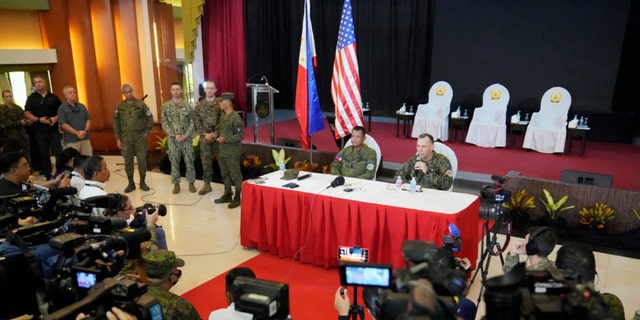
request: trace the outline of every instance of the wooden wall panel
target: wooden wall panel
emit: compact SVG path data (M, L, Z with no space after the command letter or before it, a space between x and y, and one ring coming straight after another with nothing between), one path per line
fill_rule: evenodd
M42 39L40 27L39 18L37 11L14 10L8 9L0 9L0 34L0 49L43 49Z
M112 0L112 4L115 24L117 49L120 68L121 82L123 83L127 82L133 85L140 99L143 95L142 88L143 88L141 67L140 50L138 43L137 23L136 21L135 2L128 0ZM122 98L121 94L121 90L119 90L120 97Z
M50 1L50 11L39 11L40 27L43 45L44 48L55 48L57 52L58 63L54 64L51 70L52 86L54 93L64 100L62 89L66 84L76 85L75 72L71 42L69 32L69 12L73 12L77 16L77 10L68 10L66 0L59 1Z

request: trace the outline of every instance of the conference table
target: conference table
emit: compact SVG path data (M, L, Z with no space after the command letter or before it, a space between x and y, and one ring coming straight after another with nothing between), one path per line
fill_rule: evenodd
M454 222L460 231L462 240L462 248L455 256L469 258L474 268L478 257L478 243L481 239L479 215L480 197L469 194L427 189L414 193L397 190L394 184L346 177L344 186L330 187L336 176L312 172L309 178L302 180L282 180L283 172L274 172L264 175L260 180L248 180L243 183L241 206L241 246L248 248L253 248L282 257L292 258L326 268L338 266L338 246L357 247L369 249L369 262L392 263L395 269L406 267L402 254L402 244L404 240L426 240L434 242L439 247L443 245L442 237L449 234L449 225ZM282 186L290 181L300 186L292 189Z

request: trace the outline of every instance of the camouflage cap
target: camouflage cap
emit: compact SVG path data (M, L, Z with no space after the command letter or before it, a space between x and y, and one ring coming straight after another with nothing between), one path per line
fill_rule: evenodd
M149 277L156 278L160 278L167 274L175 267L181 267L185 265L185 261L180 258L177 258L174 252L163 249L151 251L143 256L144 263L146 272Z
M299 173L299 171L295 169L286 169L281 179L286 180L291 180L296 179Z

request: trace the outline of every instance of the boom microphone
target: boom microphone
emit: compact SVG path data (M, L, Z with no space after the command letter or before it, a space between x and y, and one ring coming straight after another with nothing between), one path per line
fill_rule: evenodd
M344 185L345 181L345 178L342 176L338 176L331 182L330 186L327 187L327 189L331 187L335 188L335 187L339 186Z

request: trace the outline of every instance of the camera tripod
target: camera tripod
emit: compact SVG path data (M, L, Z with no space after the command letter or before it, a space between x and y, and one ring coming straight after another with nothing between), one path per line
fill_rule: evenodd
M501 245L497 239L501 217L504 217L504 221L506 224L506 228L507 240L505 241L504 248L507 247L510 239L511 231L511 219L501 211L502 203L494 203L492 208L487 210L487 215L486 215L482 230L483 236L481 243L481 249L482 255L477 267L464 295L466 295L479 273L481 275L482 283L477 300L476 305L480 303L484 289L484 282L486 281L492 256L499 256L500 258L501 265L504 265L504 258L502 254L503 250ZM493 227L490 227L490 221L495 221Z
M358 318L364 320L364 311L363 307L357 304L357 286L353 286L354 290L353 291L353 304L350 306L349 315L350 320L358 320Z

